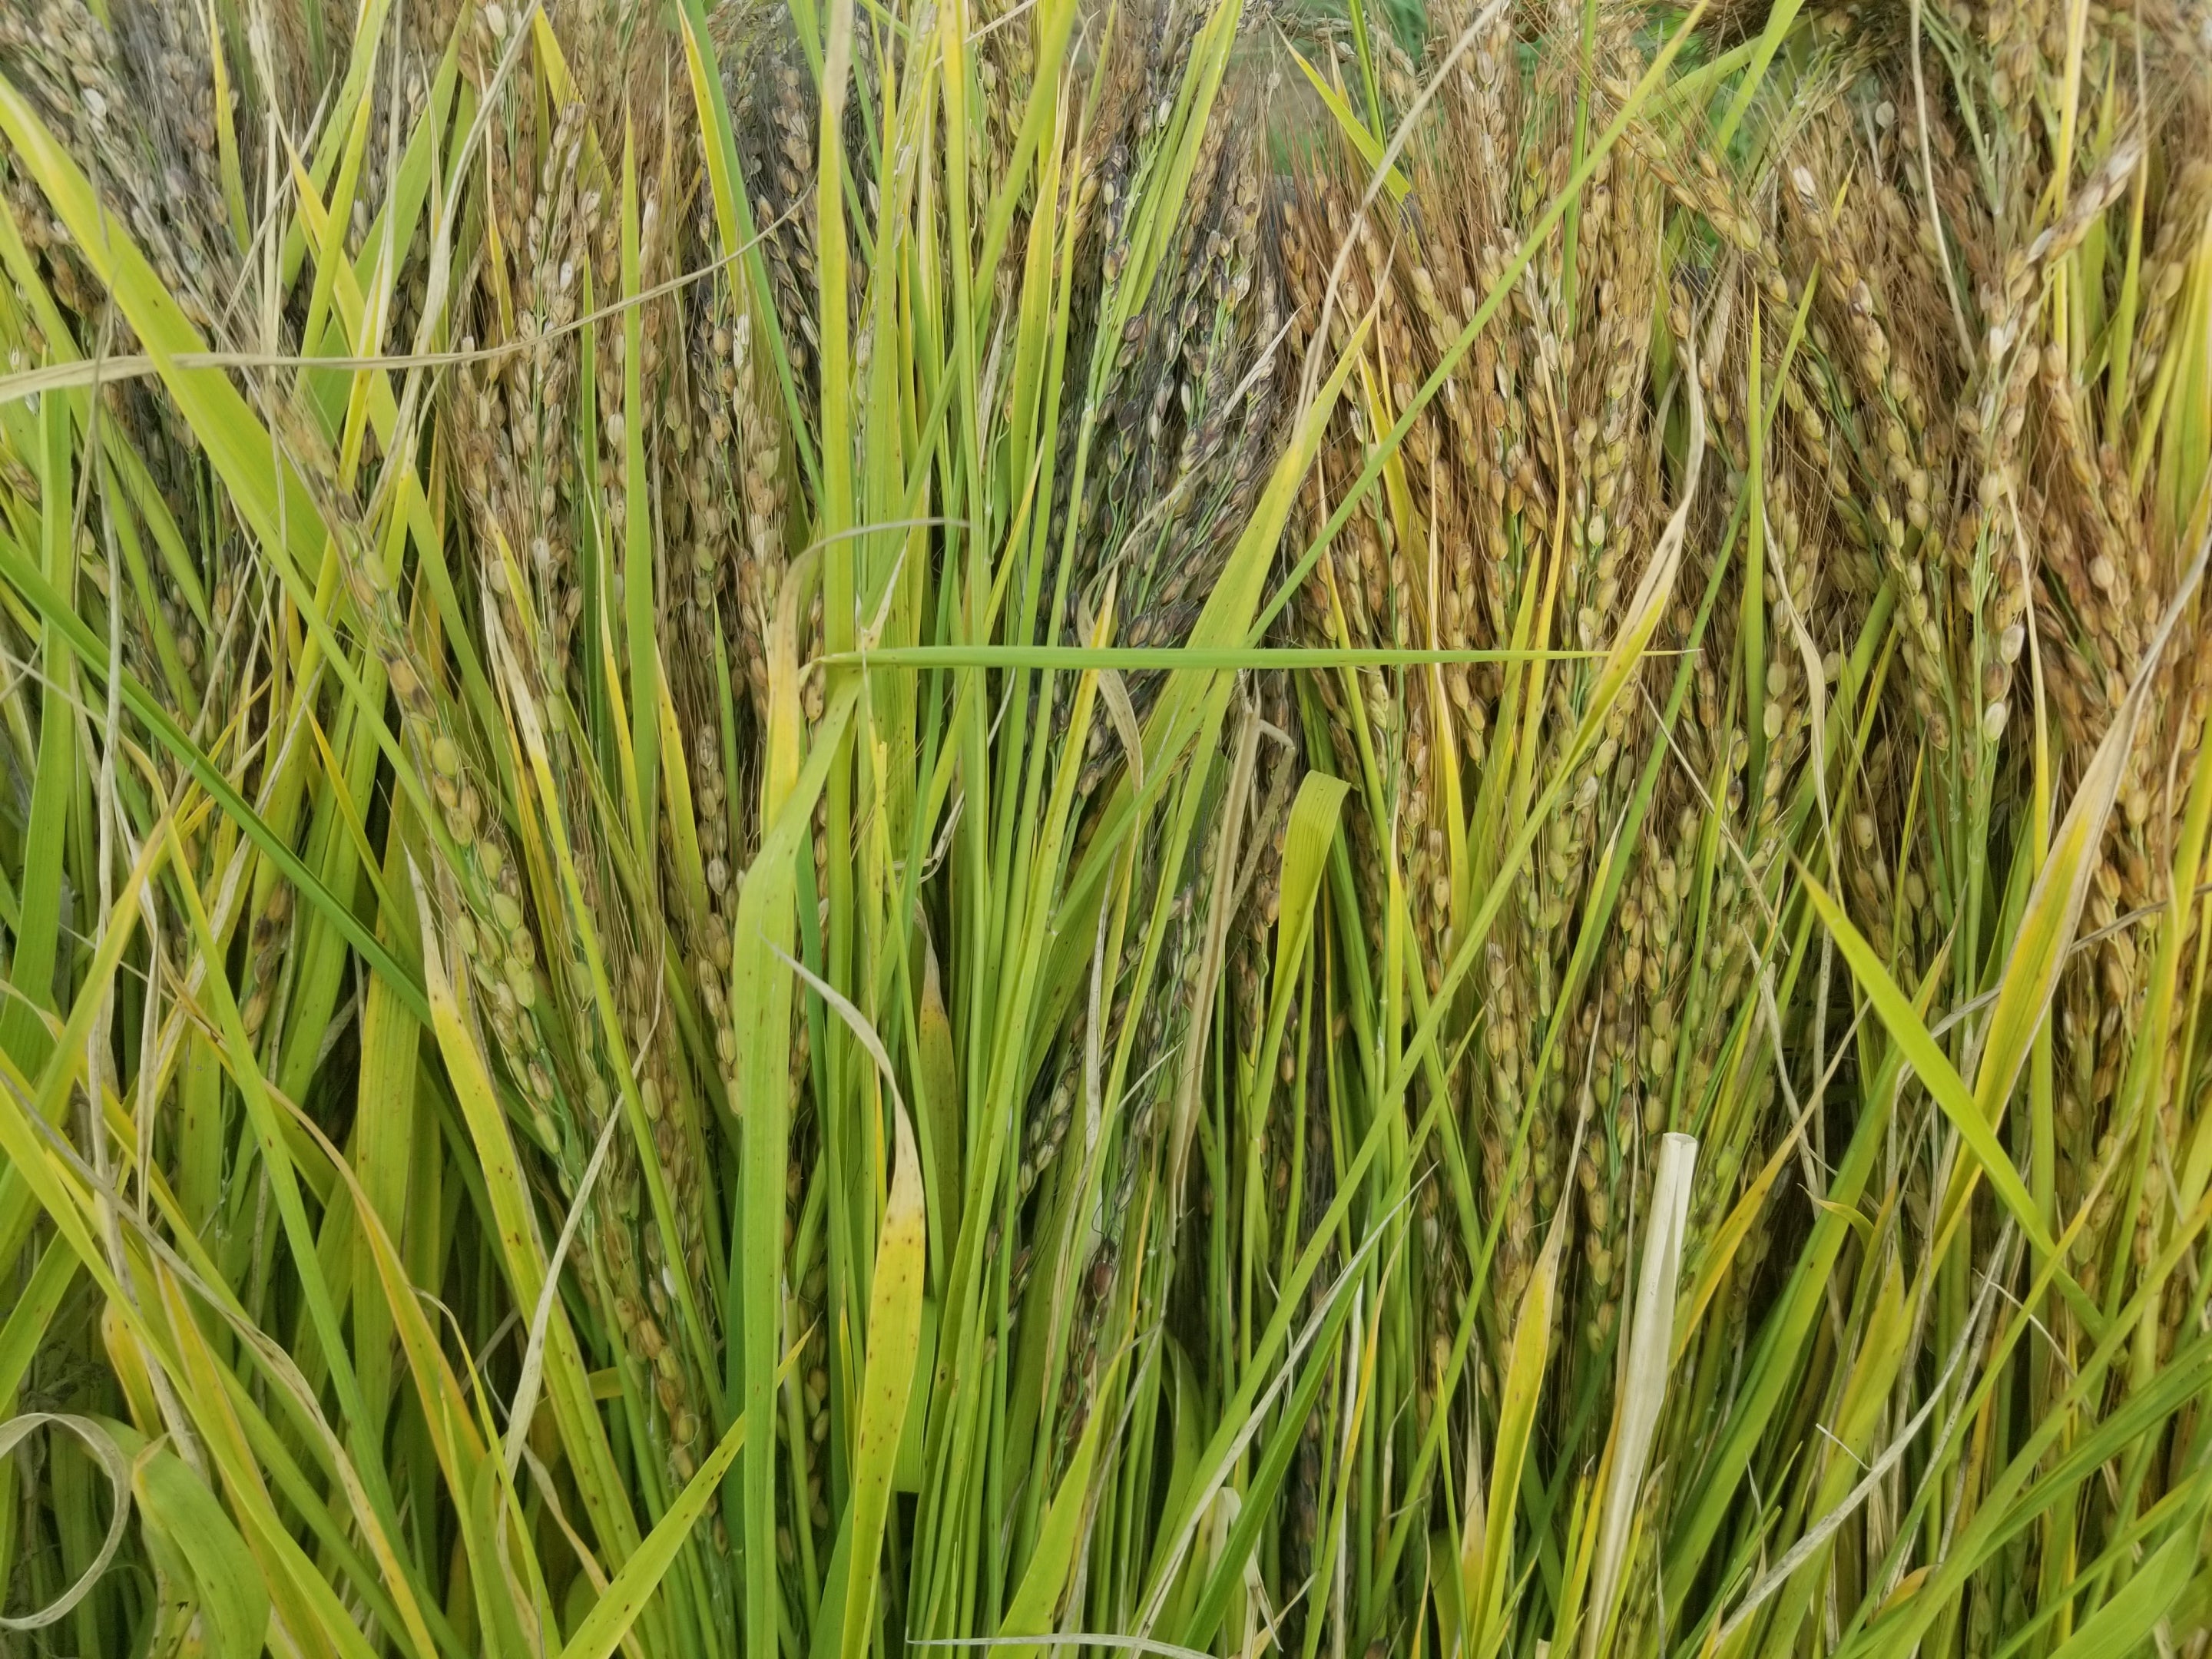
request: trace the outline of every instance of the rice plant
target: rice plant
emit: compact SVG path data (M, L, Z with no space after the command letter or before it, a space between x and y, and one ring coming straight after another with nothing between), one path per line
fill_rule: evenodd
M2212 31L2173 0L1657 6L1607 0L1272 9L1239 0L0 0L0 931L1 1644L28 1655L823 1659L948 1651L1498 1659L2204 1659L2212 1635L2211 872Z

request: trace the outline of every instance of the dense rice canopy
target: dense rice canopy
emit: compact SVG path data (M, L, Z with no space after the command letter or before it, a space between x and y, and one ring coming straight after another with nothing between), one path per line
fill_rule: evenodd
M2212 1055L2206 561L2212 455L2212 33L2172 1L1647 6L1620 0L1267 12L1255 0L0 0L0 915L8 994L0 1003L0 1646L24 1654L842 1659L994 1641L998 1651L1771 1659L2203 1659L2212 1636Z

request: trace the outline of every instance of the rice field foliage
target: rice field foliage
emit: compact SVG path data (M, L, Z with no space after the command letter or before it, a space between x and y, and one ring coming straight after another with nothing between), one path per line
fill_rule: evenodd
M0 1645L27 1655L807 1659L960 1650L1522 1659L2203 1659L2212 1636L2212 35L2192 6L2095 0L1484 0L1316 14L1229 0L0 0L0 902L8 993L0 1001Z

